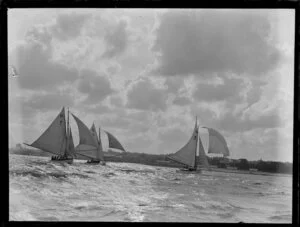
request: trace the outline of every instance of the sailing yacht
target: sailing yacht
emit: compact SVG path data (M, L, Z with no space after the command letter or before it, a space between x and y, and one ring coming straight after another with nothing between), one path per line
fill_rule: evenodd
M102 145L100 133L100 127L99 130L99 137L98 137L94 123L93 124L90 130L97 144L97 146L96 159L93 158L86 163L92 164L96 164L100 163L101 165L105 165L103 150Z
M51 157L51 161L66 162L70 164L73 163L73 159L75 151L72 134L71 129L69 122L69 109L68 112L68 117L66 123L65 114L65 108L64 106L59 114L45 131L38 139L31 144L24 143L25 145L40 149L44 151L56 155Z
M166 156L168 159L184 165L184 168L181 168L182 171L187 171L202 172L202 169L210 169L209 165L204 149L201 139L199 135L199 127L197 124L197 116L196 118L195 127L192 135L190 139L187 144L178 151L176 153ZM225 156L229 156L229 150L226 143L225 139L219 132L214 129L206 127L201 127L207 129L209 134L209 144L208 153L216 153L220 154L221 153ZM199 151L199 160L197 163L197 147Z
M76 148L76 155L84 157L86 159L88 159L87 163L90 164L99 164L105 165L103 151L100 137L98 138L94 123L90 129L77 117L73 114L72 114L77 124L79 132L79 143L77 147ZM99 131L100 133L100 128Z

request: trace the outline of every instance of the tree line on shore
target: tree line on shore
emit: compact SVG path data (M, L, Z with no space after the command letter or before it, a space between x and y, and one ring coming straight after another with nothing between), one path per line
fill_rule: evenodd
M265 161L261 160L253 161L249 161L246 159L225 159L221 157L211 157L207 156L208 163L213 166L220 168L232 168L240 170L250 170L250 169L258 171L274 173L281 173L292 174L293 167L291 163L285 162ZM113 154L105 157L106 161L117 162L123 162L144 164L157 166L176 167L181 167L181 165L173 162L166 159L166 154L151 154L141 153L125 152L121 153L110 150L107 152L103 152L106 154ZM24 148L21 144L17 144L16 148L12 148L8 151L13 154L18 154L36 156L41 156L48 157L52 155L36 149L32 149Z

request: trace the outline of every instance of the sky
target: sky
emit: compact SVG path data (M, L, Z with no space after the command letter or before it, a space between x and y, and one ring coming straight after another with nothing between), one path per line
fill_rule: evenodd
M17 76L9 76L9 145L13 146L17 143L31 143L39 137L59 113L63 106L67 107L89 127L94 123L103 130L107 130L117 137L127 151L155 154L167 154L174 153L186 144L192 134L196 115L200 125L216 129L226 138L231 158L246 158L250 160L293 161L294 40L295 16L294 10L286 9L94 9L8 9L8 57L9 65L15 69ZM199 131L205 150L208 145L208 130L201 127ZM70 118L75 145L78 144L78 130L74 120ZM107 143L107 138L103 138L103 144Z

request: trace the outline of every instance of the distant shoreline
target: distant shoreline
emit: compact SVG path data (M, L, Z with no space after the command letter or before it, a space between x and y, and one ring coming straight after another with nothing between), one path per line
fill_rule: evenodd
M292 176L292 173L279 173L281 172L276 173L259 171L248 170L228 169L224 168L220 168L213 166L208 170L204 169L204 171L211 172L209 171L216 172L230 173L245 174L255 175L272 176ZM179 166L161 165L160 166L157 162L155 165L144 163L141 162L141 163L126 161L117 160L107 160L107 162L111 162L118 163L116 162L125 163L131 163L144 165L151 166L163 167L172 168L180 168ZM14 153L12 153L10 154L27 156L42 157L51 157L51 155L47 156L49 155L30 154Z

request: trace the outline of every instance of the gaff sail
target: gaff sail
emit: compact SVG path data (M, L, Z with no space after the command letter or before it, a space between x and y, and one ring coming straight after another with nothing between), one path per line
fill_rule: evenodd
M97 147L97 143L94 138L91 132L85 124L78 118L73 114L72 115L76 122L78 127L80 140L79 143L81 145L88 145L92 146L96 148Z
M198 132L197 119L196 121L193 133L190 139L187 144L178 151L175 153L167 156L169 159L180 163L188 166L194 168L196 167L196 154L197 148Z
M84 156L92 158L97 158L96 156L98 148L97 149L98 146L96 141L91 132L85 124L78 118L73 114L72 115L76 122L78 127L79 133L79 144L76 148L76 153L77 153Z
M119 149L125 152L125 150L119 141L110 133L106 131L105 131L108 137L109 143L109 148L114 148Z
M68 139L68 150L67 148L68 152L68 155L73 156L75 156L75 148L73 140L71 128L69 128Z
M97 144L97 148L96 157L98 160L102 160L103 162L104 158L102 147L101 140L100 136L99 138L98 138L96 130L94 123L93 124L90 130ZM100 145L101 143L101 147ZM100 134L100 131L99 132Z
M208 153L221 154L222 154L225 156L229 156L229 150L225 139L217 130L210 128L206 127L202 127L207 129L209 134L209 144Z
M199 163L197 163L201 166L199 167L203 167L208 168L209 166L209 165L205 152L201 139L200 135L199 134L199 138L198 145L199 143L198 147L199 146L198 150L199 148Z
M100 126L99 129L99 135L98 133L99 138L98 141L100 150L104 151L103 150L103 148L101 139L101 135L100 132L101 134L100 130Z
M99 144L99 142L96 130L94 123L93 124L90 130L92 134L94 139L95 139L96 143Z
M66 147L67 138L66 131L65 108L64 110L64 106L59 114L51 124L39 138L30 145L30 146L58 155L64 155Z

